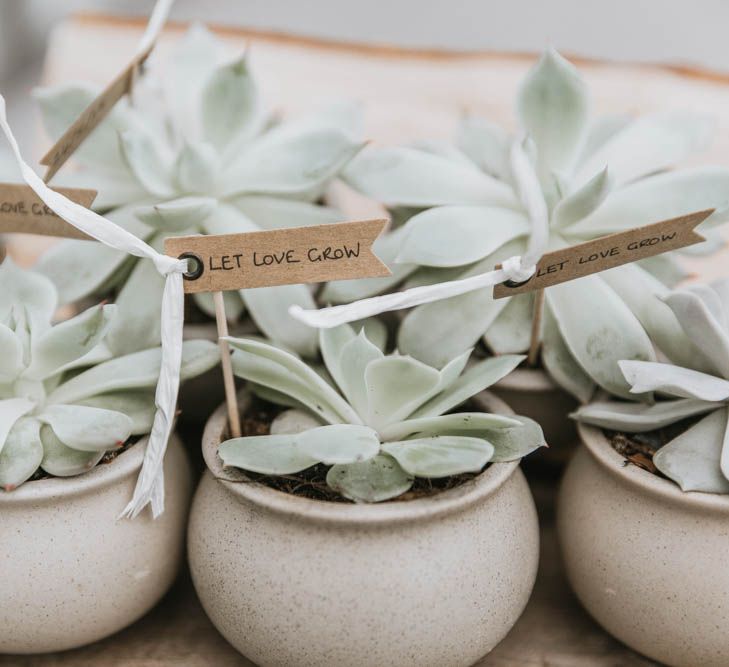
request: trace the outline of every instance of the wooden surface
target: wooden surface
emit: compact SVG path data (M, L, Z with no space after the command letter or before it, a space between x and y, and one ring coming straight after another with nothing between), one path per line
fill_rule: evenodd
M531 484L540 512L542 534L540 570L532 597L523 615L507 637L487 656L477 663L477 667L648 667L658 664L639 656L604 633L584 612L568 589L561 567L553 522L555 480L531 479ZM206 617L196 597L188 576L184 576L158 607L132 626L112 637L82 649L42 656L0 656L0 667L251 667L252 663L241 656L220 636Z

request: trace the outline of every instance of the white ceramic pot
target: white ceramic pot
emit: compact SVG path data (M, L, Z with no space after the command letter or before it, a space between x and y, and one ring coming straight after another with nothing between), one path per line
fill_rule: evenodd
M530 463L543 461L549 464L562 466L566 463L578 440L575 422L567 416L578 407L578 401L560 387L541 369L528 369L518 368L489 389L509 405L516 414L530 417L541 425L549 448L536 452Z
M613 449L600 430L580 425L579 431L585 446L580 447L565 474L558 501L558 530L568 578L579 599L592 616L611 634L637 651L669 665L691 667L727 667L729 660L729 496L700 493L684 493L673 483L632 465L624 465L624 458Z
M99 465L85 475L27 482L13 492L0 494L0 653L37 653L63 650L91 643L124 628L147 612L166 592L176 576L184 554L184 532L192 489L191 469L177 437L172 438L165 463L166 511L155 521L147 511L134 520L116 519L131 498L144 453L143 442L138 443L109 463Z
M193 500L188 536L188 551L193 580L203 606L218 630L244 655L261 667L383 667L453 667L470 665L492 649L516 622L527 602L535 580L539 550L537 518L531 494L517 462L491 465L478 478L452 490L424 499L368 505L323 502L291 496L256 483L224 480L246 480L240 472L224 469L216 452L226 425L222 406L208 422L202 446L208 469ZM502 402L490 397L500 411L509 410Z

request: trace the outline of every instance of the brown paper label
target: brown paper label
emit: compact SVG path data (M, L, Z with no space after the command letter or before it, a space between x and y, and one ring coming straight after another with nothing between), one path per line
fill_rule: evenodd
M30 186L22 184L0 183L0 233L26 233L80 239L89 239L89 237L56 215L35 193ZM91 205L97 194L95 190L59 187L54 189L71 200L87 208Z
M372 244L387 224L387 220L379 219L223 235L172 237L165 240L165 254L176 257L183 255L196 259L197 277L189 277L184 281L185 293L211 292L289 284L308 283L357 278L389 276L391 271L372 251Z
M577 245L547 253L539 261L536 272L528 281L512 286L506 283L495 285L492 296L497 299L544 288L677 249L699 243L706 240L693 229L712 213L713 209L698 212L613 234Z
M138 54L86 108L39 162L48 167L44 179L47 183L78 148L86 138L101 122L108 114L121 97L129 92L133 84L137 70L145 62L153 48L153 44L145 52Z

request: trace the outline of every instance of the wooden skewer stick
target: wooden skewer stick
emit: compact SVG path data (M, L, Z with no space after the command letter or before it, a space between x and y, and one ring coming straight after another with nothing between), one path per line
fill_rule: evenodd
M241 428L233 373L229 345L225 339L228 335L228 327L225 310L223 292L215 291L213 295L220 352L229 423L232 437L241 437Z
M530 345L527 360L529 366L534 367L537 365L540 348L540 337L545 295L544 289L540 289L535 292L535 297L531 330Z

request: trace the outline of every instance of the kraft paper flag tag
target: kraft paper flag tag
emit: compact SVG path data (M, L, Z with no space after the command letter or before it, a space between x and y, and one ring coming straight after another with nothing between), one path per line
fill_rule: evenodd
M693 230L714 211L710 209L628 230L555 251L545 253L537 264L535 273L528 281L515 284L507 282L494 285L493 297L497 299L541 289L670 251L705 241L701 235Z
M222 291L290 284L321 282L334 280L389 276L391 272L372 251L372 244L388 222L383 219L370 220L222 235L175 237L165 239L165 253L171 256L194 261L185 279L185 293Z
M88 240L93 239L59 217L49 206L45 204L28 184L0 183L0 233L25 233ZM55 191L88 209L96 197L97 191L88 189L58 187Z
M136 55L132 60L112 81L86 108L44 156L39 163L48 167L44 179L47 183L52 178L89 135L101 122L121 98L131 91L139 69L150 55L154 47L154 43L144 51Z

